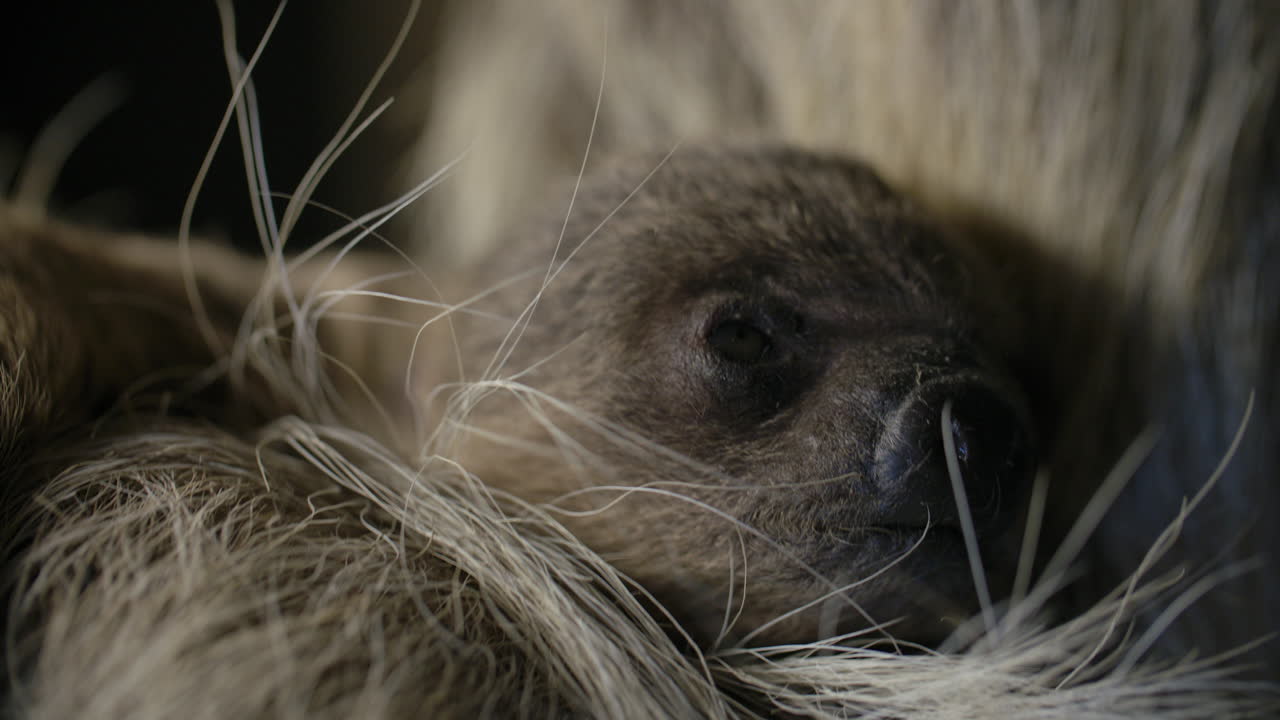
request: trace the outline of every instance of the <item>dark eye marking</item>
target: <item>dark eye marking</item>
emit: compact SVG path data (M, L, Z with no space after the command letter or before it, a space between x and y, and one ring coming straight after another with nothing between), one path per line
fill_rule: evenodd
M759 362L767 356L772 346L772 340L766 332L747 320L740 318L730 318L717 324L707 333L706 340L709 346L724 359L741 364L751 364Z

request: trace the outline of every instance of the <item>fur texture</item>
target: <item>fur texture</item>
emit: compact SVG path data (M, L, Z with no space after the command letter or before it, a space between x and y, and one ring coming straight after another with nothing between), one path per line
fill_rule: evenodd
M1280 592L1272 549L1280 546L1280 528L1261 517L1280 500L1277 447L1268 438L1280 410L1276 379L1278 307L1268 287L1280 271L1277 231L1280 145L1275 142L1278 48L1267 40L1278 19L1275 3L1016 3L998 6L942 2L765 2L627 4L590 10L572 2L496 6L471 35L459 32L454 64L444 64L420 170L467 151L455 178L428 199L432 227L459 253L483 253L517 209L538 200L539 177L569 174L615 152L715 141L774 142L863 158L892 184L925 204L944 226L967 229L998 267L1012 269L1003 291L1008 303L1029 310L1022 378L1033 394L1051 482L1049 536L1062 536L1112 465L1143 428L1159 427L1161 440L1116 502L1089 554L1094 599L1137 568L1149 544L1221 460L1252 392L1258 414L1212 503L1193 518L1190 536L1215 538L1180 546L1178 559L1201 569L1261 560L1269 566L1199 610L1186 632L1185 647L1226 646L1252 641L1261 628L1280 628Z
M1273 115L1277 54L1263 41L1276 26L1272 4L1168 4L1157 14L1123 4L747 3L641 4L504 4L458 28L422 150L432 173L469 146L450 183L431 191L428 231L455 257L484 257L525 204L570 209L569 195L533 196L548 176L576 176L588 136L595 158L703 140L776 143L859 155L980 247L1012 283L1007 299L1026 308L1024 379L1048 444L1049 498L1042 573L1015 604L993 607L934 649L896 647L858 635L783 647L704 647L686 641L637 584L564 527L553 503L532 503L473 474L451 431L468 426L483 396L509 395L546 420L586 417L525 383L530 363L459 386L420 387L456 349L444 321L472 310L473 298L438 294L411 262L350 256L400 204L366 215L314 251L286 260L283 247L315 181L309 175L284 209L257 194L266 258L258 263L205 245L97 235L7 208L0 217L0 387L4 400L7 714L19 717L683 716L1189 718L1264 716L1276 710L1274 645L1246 657L1234 650L1276 629L1275 525L1255 521L1276 503L1276 308L1277 156ZM254 190L265 190L248 107L237 92ZM247 67L232 53L228 60L237 89ZM1105 518L1086 499L1106 500L1121 497ZM321 172L352 127L316 161ZM1225 517L1240 536L1221 537Z

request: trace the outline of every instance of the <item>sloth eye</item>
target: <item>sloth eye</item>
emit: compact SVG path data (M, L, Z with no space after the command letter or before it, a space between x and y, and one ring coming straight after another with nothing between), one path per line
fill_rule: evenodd
M733 362L744 364L756 363L763 359L772 346L769 336L765 332L749 322L741 319L729 319L718 324L709 332L706 339L711 348L724 358Z

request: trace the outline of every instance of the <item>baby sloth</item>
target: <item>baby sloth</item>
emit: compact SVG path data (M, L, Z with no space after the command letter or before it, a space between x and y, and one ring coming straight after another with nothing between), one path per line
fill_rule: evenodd
M995 593L1008 584L1017 548L1011 531L1034 461L1028 406L1011 376L1013 315L973 250L931 226L924 215L855 161L788 150L701 150L684 147L665 157L642 157L607 166L583 182L568 213L520 228L478 274L476 290L498 287L452 319L461 350L463 380L484 380L452 399L437 442L487 484L556 509L567 527L635 580L700 644L806 641L862 629L867 635L936 643L979 608L974 569L961 528L971 519L986 576ZM955 492L943 435L950 437L964 492Z

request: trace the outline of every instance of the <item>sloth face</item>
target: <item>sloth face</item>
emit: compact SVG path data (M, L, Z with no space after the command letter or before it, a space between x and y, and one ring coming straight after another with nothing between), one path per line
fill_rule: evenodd
M532 394L496 394L477 405L467 422L486 431L463 443L463 462L485 481L553 509L571 530L637 581L700 643L805 641L850 631L934 643L978 608L962 527L971 520L992 585L1005 581L1009 530L1033 464L1027 405L1004 368L1012 312L999 304L997 289L963 247L932 229L914 209L858 164L795 152L681 152L668 158L644 158L611 168L583 184L553 263L551 258L564 218L521 232L498 274L538 268L529 282L494 294L489 309L513 317L532 306L516 342L500 350L510 324L469 332L464 355L493 377L513 377ZM949 446L959 478L947 471Z

